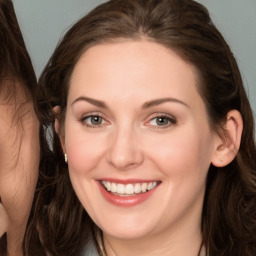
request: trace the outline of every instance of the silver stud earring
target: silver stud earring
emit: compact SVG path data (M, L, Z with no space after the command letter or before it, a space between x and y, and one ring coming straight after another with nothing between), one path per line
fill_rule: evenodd
M68 161L66 152L64 155L64 159L67 164Z

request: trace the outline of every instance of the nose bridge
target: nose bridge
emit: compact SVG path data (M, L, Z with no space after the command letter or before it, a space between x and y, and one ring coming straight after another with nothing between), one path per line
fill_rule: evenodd
M143 155L139 145L138 133L133 125L124 123L117 126L111 136L111 142L109 146L108 158L107 161L118 169L121 170L133 168L141 164L143 160Z

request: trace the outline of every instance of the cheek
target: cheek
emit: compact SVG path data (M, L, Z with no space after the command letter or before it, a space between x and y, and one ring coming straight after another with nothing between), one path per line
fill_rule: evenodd
M69 171L79 175L86 174L92 170L99 162L101 158L105 151L106 139L103 134L94 134L86 133L82 131L71 132L71 130L67 128L66 132L65 143L65 148L67 155L68 159Z
M3 119L0 125L1 126L0 141L0 196L6 211L7 211L8 215L12 215L15 210L16 206L19 201L20 194L24 194L24 192L19 189L20 185L22 188L22 179L19 179L19 175L21 175L20 170L18 170L18 166L19 154L21 142L21 137L16 126L12 127L9 123L5 123Z
M172 133L161 136L156 137L152 136L145 145L145 151L152 162L154 162L163 173L167 176L171 176L183 179L184 178L188 179L187 177L191 176L192 178L196 177L203 175L205 177L211 162L212 146L212 137L208 130L199 130L192 126L190 127L185 127L173 131Z
M164 209L163 214L167 214L161 218L170 220L173 218L179 218L180 215L185 214L190 209L192 215L201 211L202 203L205 189L206 179L211 160L211 135L207 132L201 132L196 129L189 129L181 130L165 136L159 137L153 141L151 136L151 143L145 144L145 152L156 170L162 173L162 185L166 196L162 198L158 206Z
M22 127L18 125L9 127L5 134L3 134L1 129L0 138L0 194L3 205L10 219L10 224L26 225L26 220L28 217L33 198L38 175L39 157L39 124L35 116L31 116L33 118L24 120Z
M9 172L4 175L1 175L0 179L1 179L0 185L1 197L3 205L10 219L10 223L14 225L26 225L26 220L28 217L34 194L37 177L37 170L38 166L30 169L24 169L19 165L13 169Z

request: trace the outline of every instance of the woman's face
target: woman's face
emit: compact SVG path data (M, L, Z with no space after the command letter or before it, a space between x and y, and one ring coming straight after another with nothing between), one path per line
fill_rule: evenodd
M7 237L8 247L10 251L14 250L21 245L31 206L38 174L39 154L39 123L34 112L32 101L26 101L26 97L19 84L16 84L18 88L15 93L15 99L6 100L6 95L1 94L0 97L0 180L0 195L1 199L0 212L0 236L7 231ZM19 255L16 251L15 254L9 255Z
M217 137L209 128L205 106L197 90L197 75L195 69L172 51L154 42L142 41L127 41L93 46L84 53L76 65L71 78L63 136L61 136L64 152L67 153L70 178L75 191L82 204L95 223L107 234L113 237L131 239L163 234L178 234L186 227L190 227L200 232L202 206L203 202L207 172L215 152ZM57 120L56 126L57 130L59 125Z

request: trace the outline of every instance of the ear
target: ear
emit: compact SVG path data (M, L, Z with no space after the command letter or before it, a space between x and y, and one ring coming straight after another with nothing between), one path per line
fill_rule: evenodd
M236 155L239 149L240 145L243 127L243 122L242 117L239 111L235 110L231 110L227 115L226 122L223 128L224 132L221 137L216 138L216 143L214 152L212 160L212 164L217 167L223 167L227 165L231 162L232 162Z
M55 131L58 135L60 140L63 152L66 152L65 147L65 141L63 132L61 132L60 123L60 116L59 118L60 112L60 107L58 106L56 106L52 108L52 111L55 117L55 121L54 125Z

